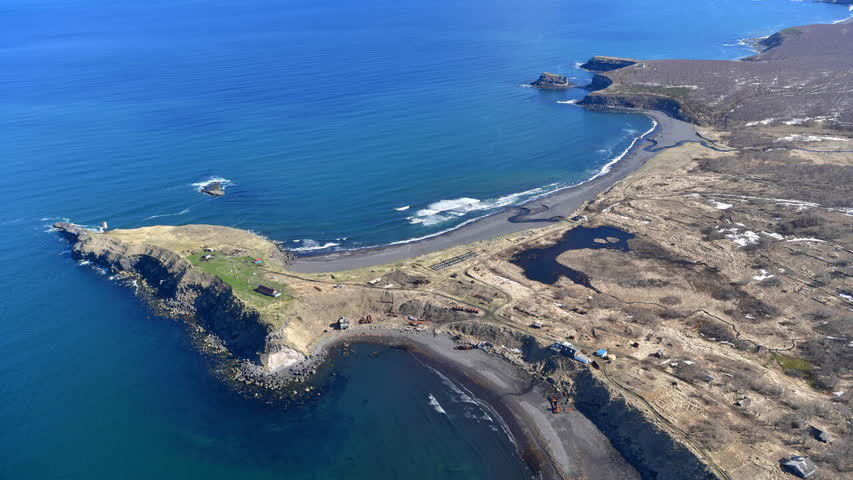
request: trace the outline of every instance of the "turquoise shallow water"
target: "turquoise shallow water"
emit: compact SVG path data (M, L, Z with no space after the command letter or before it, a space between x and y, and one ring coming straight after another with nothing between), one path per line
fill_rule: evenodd
M68 259L67 245L46 229L62 216L87 225L106 220L116 227L206 222L253 229L297 248L336 243L342 248L381 244L432 234L544 190L585 179L617 155L650 123L642 117L587 112L557 101L581 97L581 91L549 92L520 87L544 70L585 78L573 65L597 53L641 57L736 58L750 53L737 40L798 24L839 19L848 14L844 7L806 2L726 0L705 2L553 1L392 2L151 1L22 0L0 4L0 88L0 203L0 269L0 390L0 478L232 478L239 473L250 478L459 478L494 478L494 471L519 472L506 436L465 417L436 376L403 358L371 366L371 376L353 372L319 404L286 413L239 400L206 375L204 360L192 351L180 324L148 314L129 290ZM192 184L216 177L230 179L226 198L202 197ZM428 403L431 392L455 421L444 421ZM414 447L390 458L380 450L404 446ZM405 401L415 407L395 409L388 402Z

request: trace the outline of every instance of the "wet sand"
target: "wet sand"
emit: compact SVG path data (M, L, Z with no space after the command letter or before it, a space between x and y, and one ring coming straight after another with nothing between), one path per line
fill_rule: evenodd
M699 140L693 125L672 118L662 113L653 111L636 112L649 116L657 122L655 130L636 142L632 149L619 161L611 166L609 172L582 184L566 188L528 202L517 207L508 208L446 233L411 243L348 251L299 258L288 269L303 273L323 273L355 269L395 262L463 244L490 239L507 234L530 229L546 224L545 220L558 215L569 216L582 205L637 170L661 150L686 142L693 142ZM649 140L653 140L657 144L651 149ZM523 215L518 213L526 213L523 208L529 208L531 212ZM548 209L541 208L542 204L548 205Z
M521 456L544 480L574 478L583 478L591 480L638 480L640 476L615 449L593 423L575 409L558 414L550 412L546 386L521 369L499 357L480 350L455 350L456 344L447 333L435 334L430 330L423 332L409 332L400 328L359 328L326 337L316 348L314 352L325 351L343 343L372 343L405 347L423 362L464 387L499 416L515 440Z

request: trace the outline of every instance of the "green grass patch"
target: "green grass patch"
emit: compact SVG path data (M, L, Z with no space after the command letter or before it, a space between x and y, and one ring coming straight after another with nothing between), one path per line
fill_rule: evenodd
M263 265L256 265L252 263L253 257L236 257L218 256L214 254L213 258L206 260L200 259L205 253L197 253L188 257L191 263L204 271L219 278L228 284L237 296L251 305L258 307L265 307L275 302L284 302L292 298L286 284L268 280L263 277L264 272ZM254 290L260 285L265 285L276 289L282 293L281 297L275 298L258 293Z
M794 27L790 27L783 30L782 31L783 34L794 35L800 35L804 33L803 31Z
M819 390L815 381L813 371L814 365L807 361L800 358L785 355L777 353L771 353L772 357L782 368L785 374L791 377L804 379L814 390Z
M806 373L811 372L814 366L806 360L777 353L773 353L772 355L775 361L785 370L793 370Z

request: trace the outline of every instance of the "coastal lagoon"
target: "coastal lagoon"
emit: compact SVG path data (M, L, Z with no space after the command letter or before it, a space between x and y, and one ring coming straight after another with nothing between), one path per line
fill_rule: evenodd
M211 223L250 229L307 252L387 244L435 234L498 209L588 178L619 156L652 123L643 116L587 112L567 102L582 97L581 90L545 91L522 87L544 70L569 75L581 84L589 77L574 66L595 54L658 58L737 58L751 53L739 39L769 34L785 26L836 20L848 14L844 6L784 0L685 2L464 2L113 2L57 1L11 1L2 7L0 133L3 173L0 195L3 201L0 293L3 401L0 411L3 478L341 478L518 478L526 473L501 427L467 411L448 384L404 352L385 349L375 361L363 347L339 362L340 376L317 402L285 411L237 397L207 373L207 362L192 349L182 324L151 315L133 295L133 286L121 286L89 266L75 269L64 242L46 230L57 219L122 227L162 224ZM197 186L217 177L226 180L226 197L206 198Z

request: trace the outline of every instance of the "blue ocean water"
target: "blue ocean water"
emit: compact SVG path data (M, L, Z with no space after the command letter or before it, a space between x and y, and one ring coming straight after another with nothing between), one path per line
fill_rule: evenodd
M370 376L353 367L337 390L315 406L283 412L239 399L206 375L204 360L191 350L181 324L150 315L128 289L87 268L75 268L64 242L45 230L59 217L90 225L107 219L114 228L164 223L212 223L252 229L300 249L335 243L344 248L382 244L429 235L543 191L586 179L618 155L650 122L640 116L586 112L563 101L582 97L582 91L543 91L521 87L545 70L585 79L575 65L596 54L642 57L737 58L751 53L737 40L766 34L791 25L837 20L849 14L844 6L784 0L683 2L626 0L417 2L409 0L323 1L178 1L12 0L0 3L0 161L3 167L0 179L0 349L4 354L0 369L0 478L227 478L339 478L349 471L352 478L495 478L491 464L513 473L506 436L466 420L429 372L403 360L373 364ZM216 177L230 180L225 198L206 198L193 185ZM404 437L418 455L389 458L380 453ZM436 397L455 422L437 421L423 389ZM387 417L388 399L400 399L411 390L408 406ZM378 450L363 448L356 440L369 437ZM398 363L417 375L395 374Z

